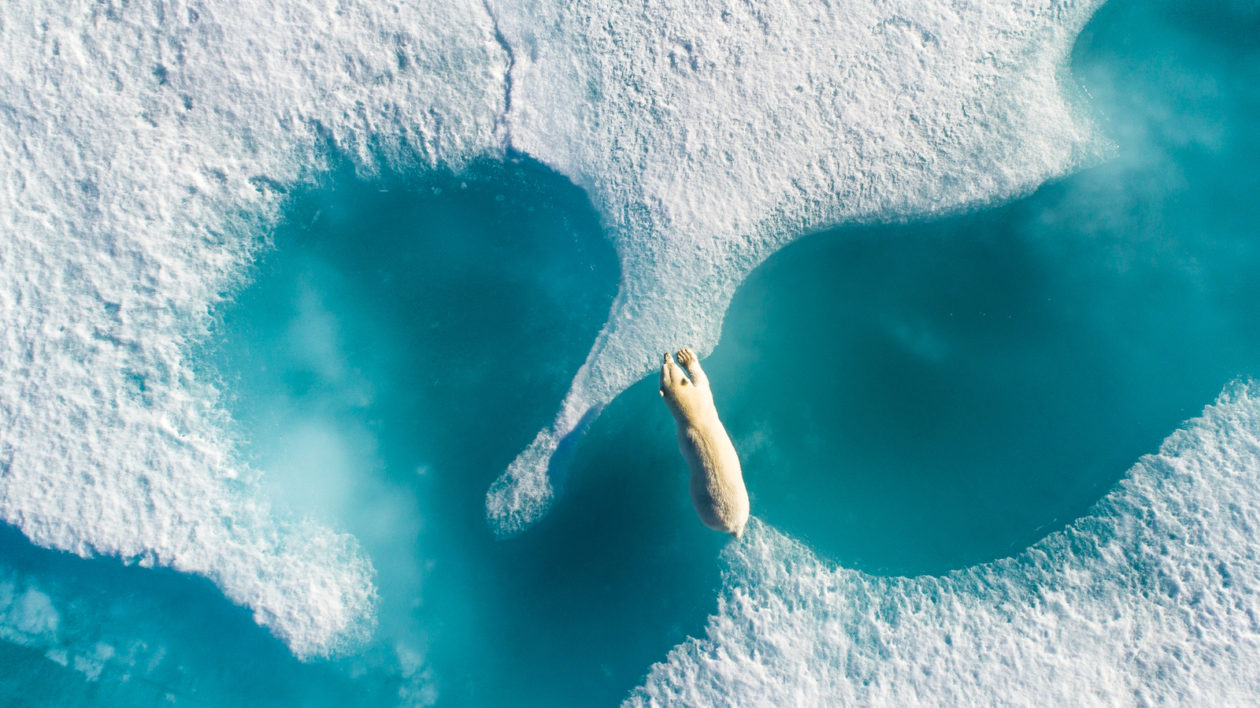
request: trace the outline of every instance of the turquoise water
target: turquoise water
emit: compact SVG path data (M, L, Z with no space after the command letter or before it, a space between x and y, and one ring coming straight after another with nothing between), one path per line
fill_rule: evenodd
M729 430L740 444L756 513L843 565L882 574L938 573L1009 555L1078 517L1129 468L1236 377L1260 375L1260 229L1257 224L1260 93L1260 15L1253 6L1163 4L1147 8L1121 2L1106 4L1077 40L1072 67L1116 147L1109 160L1008 205L930 223L843 229L811 237L775 255L745 283L728 312L722 342L708 363Z
M357 535L377 565L382 640L425 647L446 700L492 704L516 703L526 676L537 704L616 699L633 685L643 668L701 627L715 600L720 542L692 521L686 496L677 494L672 433L658 416L609 417L577 456L567 499L535 532L504 542L496 541L483 517L485 488L540 425L576 370L608 312L618 275L614 254L581 191L534 163L478 165L465 174L362 181L347 173L297 200L254 280L225 314L217 351L258 468L266 470L280 497ZM663 453L626 465L626 434ZM643 436L644 421L655 434Z
M716 603L723 538L700 526L690 506L672 424L649 376L610 404L570 456L551 515L520 537L497 542L484 520L485 489L550 416L606 318L619 276L615 255L582 191L537 163L477 163L464 172L361 177L339 168L314 187L295 192L247 284L229 298L199 356L206 375L220 382L244 456L292 514L318 519L355 535L373 562L380 594L376 638L342 658L302 663L206 580L37 549L11 528L0 534L0 559L105 628L118 655L164 656L160 670L127 672L117 660L92 677L20 645L0 641L0 694L7 703L153 703L366 705L435 699L443 705L591 705L617 702L674 646L701 632ZM1007 204L922 223L849 227L811 236L775 255L742 286L727 314L721 343L706 361L724 420L741 454L755 514L841 565L889 575L935 574L1013 554L1084 513L1127 469L1238 376L1260 376L1260 171L1260 12L1246 3L1156 4L1113 0L1101 9L1078 40L1071 69L1114 149L1109 159Z

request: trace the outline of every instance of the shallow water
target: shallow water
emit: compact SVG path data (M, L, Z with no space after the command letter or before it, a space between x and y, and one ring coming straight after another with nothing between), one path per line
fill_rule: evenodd
M392 704L513 705L599 704L620 701L676 646L703 633L718 604L726 541L695 521L671 422L648 376L609 405L563 462L559 498L551 514L522 536L499 542L483 517L485 489L552 414L607 316L621 273L597 215L580 189L538 163L522 158L449 172L363 176L344 166L286 197L282 222L196 352L201 372L221 386L239 454L283 512L353 534L375 569L377 627L371 640L337 659L302 662L206 579L36 548L12 528L0 533L0 665L7 667L0 691L8 703ZM1010 203L924 223L849 227L811 236L773 256L742 285L726 315L721 343L706 361L722 415L742 457L755 515L831 563L880 575L935 575L1013 555L1085 514L1127 471L1238 376L1260 376L1259 190L1260 16L1247 4L1152 5L1113 0L1085 27L1070 67L1115 148L1109 159Z

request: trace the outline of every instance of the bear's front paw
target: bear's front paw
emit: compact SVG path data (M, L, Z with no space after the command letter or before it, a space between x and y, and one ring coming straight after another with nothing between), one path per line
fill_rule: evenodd
M694 353L690 348L684 347L678 351L676 355L679 363L684 366L688 366L696 361L696 357Z

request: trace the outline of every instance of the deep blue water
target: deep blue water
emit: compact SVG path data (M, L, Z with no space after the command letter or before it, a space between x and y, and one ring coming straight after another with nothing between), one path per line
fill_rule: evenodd
M381 597L378 637L358 655L303 665L207 581L36 549L10 528L0 534L0 558L119 632L165 650L161 679L128 680L114 667L93 682L29 649L0 641L0 694L7 703L147 704L173 697L193 703L304 705L391 704L407 682L391 669L400 646L420 654L441 705L590 705L616 702L675 644L700 633L716 602L723 538L699 525L690 505L672 426L650 376L613 401L579 444L552 514L521 537L497 542L483 518L485 489L551 415L607 316L619 275L615 255L582 191L539 164L521 160L478 164L463 172L360 177L344 167L293 196L248 282L226 305L202 353L206 375L221 381L246 456L279 500L357 536L376 567ZM1260 375L1260 170L1260 12L1244 4L1111 1L1082 32L1070 67L1104 133L1117 143L1109 160L1045 186L1025 198L967 214L910 224L849 227L807 237L773 257L741 287L727 315L721 343L706 362L721 412L742 456L755 516L802 539L834 562L880 574L938 573L1012 554L1084 513L1127 469L1238 376Z

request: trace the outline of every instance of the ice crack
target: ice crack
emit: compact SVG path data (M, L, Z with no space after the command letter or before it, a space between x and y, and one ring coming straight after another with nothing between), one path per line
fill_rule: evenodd
M513 80L512 76L516 63L516 57L514 49L503 33L497 16L487 0L483 0L482 5L492 24L493 37L504 53L507 64L503 77L503 110L496 120L495 134L502 140L506 150L513 150L509 117L512 111Z

